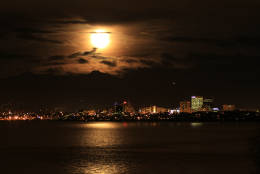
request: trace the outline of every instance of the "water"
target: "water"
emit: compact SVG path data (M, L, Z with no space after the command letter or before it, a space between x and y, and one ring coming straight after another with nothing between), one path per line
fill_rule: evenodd
M19 121L9 122L4 121L0 123L0 173L7 174L91 174L119 174L123 173L132 174L155 174L163 173L186 174L220 174L228 173L245 174L258 173L260 171L257 167L260 163L259 159L260 147L260 123L171 123L167 122L149 123L128 123L100 122L94 123L44 121L26 122Z

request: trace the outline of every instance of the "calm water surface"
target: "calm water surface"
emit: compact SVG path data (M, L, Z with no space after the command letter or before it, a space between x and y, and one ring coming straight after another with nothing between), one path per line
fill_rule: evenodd
M260 165L259 155L260 151L260 123L171 123L167 122L149 123L130 123L98 122L94 123L41 121L37 122L19 122L21 121L7 122L4 121L0 123L0 173L7 174L91 174L119 174L123 173L144 174L170 173L177 174L233 174L252 174L260 172L257 166Z

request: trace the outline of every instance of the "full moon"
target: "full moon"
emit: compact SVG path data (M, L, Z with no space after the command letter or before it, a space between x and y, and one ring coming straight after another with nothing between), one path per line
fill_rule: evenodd
M96 48L102 49L108 46L110 42L110 36L109 32L105 32L104 30L96 30L96 31L92 33L90 37L91 37L91 44Z

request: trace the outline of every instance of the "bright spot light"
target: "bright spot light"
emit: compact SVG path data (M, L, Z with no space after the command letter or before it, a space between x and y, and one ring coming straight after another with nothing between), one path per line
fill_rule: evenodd
M110 41L110 35L109 33L102 30L96 30L96 31L92 33L90 37L91 37L91 42L94 47L97 48L101 49L107 47L109 45Z

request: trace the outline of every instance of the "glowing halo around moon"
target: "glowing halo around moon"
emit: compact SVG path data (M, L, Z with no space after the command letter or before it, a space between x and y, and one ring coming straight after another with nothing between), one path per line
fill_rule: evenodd
M99 49L103 49L107 47L109 45L110 41L110 33L108 32L103 31L105 30L96 30L96 31L91 33L90 37L91 41L91 43L93 46L94 47Z

